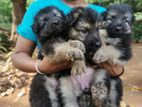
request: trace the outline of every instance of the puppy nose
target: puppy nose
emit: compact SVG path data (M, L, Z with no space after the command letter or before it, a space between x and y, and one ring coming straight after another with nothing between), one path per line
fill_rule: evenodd
M118 22L115 29L118 31L122 30L123 29L122 24L120 21L119 24Z
M119 31L123 29L122 28L121 26L117 26L115 29L117 30L115 31Z

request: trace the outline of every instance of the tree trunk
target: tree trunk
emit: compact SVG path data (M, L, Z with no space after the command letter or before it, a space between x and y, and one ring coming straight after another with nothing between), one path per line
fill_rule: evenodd
M10 40L16 41L17 37L16 36L16 28L18 24L20 24L25 13L26 9L26 0L11 0L13 6L12 11L12 24L11 35Z

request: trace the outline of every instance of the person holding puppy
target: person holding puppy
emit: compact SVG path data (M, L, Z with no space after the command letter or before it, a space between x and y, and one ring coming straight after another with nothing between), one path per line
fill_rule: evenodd
M31 26L33 23L33 21L34 17L39 10L47 6L55 6L61 10L66 14L67 14L75 7L81 6L83 7L87 7L91 8L95 10L99 13L104 12L106 9L100 6L95 5L91 4L85 2L85 0L36 0L30 5L23 19L22 23L18 26L17 31L18 39L16 44L15 51L11 56L13 65L17 68L25 72L32 73L36 73L37 62L38 61L34 59L33 60L32 55L37 45L39 49L40 47L40 45L38 41L31 28ZM71 63L67 61L67 62L59 64L53 64L49 63L47 59L45 58L44 57L42 61L38 63L38 68L40 72L45 73L52 73L60 71L64 69L70 68ZM121 66L115 65L111 65L108 63L103 63L99 65L109 71L109 72L113 77L118 76L123 73L123 67Z

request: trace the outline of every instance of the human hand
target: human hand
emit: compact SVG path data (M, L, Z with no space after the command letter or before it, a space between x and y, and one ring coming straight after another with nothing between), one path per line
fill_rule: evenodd
M104 63L100 63L99 66L99 67L104 68L107 70L112 77L116 77L122 75L124 71L124 67L120 65L113 65L109 63L105 62Z
M71 64L71 62L67 61L65 61L61 63L58 63L54 64L56 63L51 63L49 62L47 57L44 57L43 60L42 60L39 62L38 67L39 71L46 74L47 73L52 73L60 71L64 69L70 68Z

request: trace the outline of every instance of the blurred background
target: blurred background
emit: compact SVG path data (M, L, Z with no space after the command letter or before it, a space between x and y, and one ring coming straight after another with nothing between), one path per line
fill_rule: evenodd
M29 5L33 0L0 0L0 107L29 107L28 98L29 89L29 85L34 74L30 74L24 73L14 68L12 65L10 56L14 50L15 43L17 38L16 35L16 28L17 26L21 21L26 10ZM100 5L106 7L110 4L115 3L126 3L132 6L133 9L136 17L136 20L134 25L133 34L133 44L132 42L133 57L131 61L126 65L124 74L121 78L123 79L124 83L124 94L123 98L122 107L142 107L142 73L141 75L142 67L142 0L86 0L84 1ZM33 57L35 57L37 53L35 53Z

